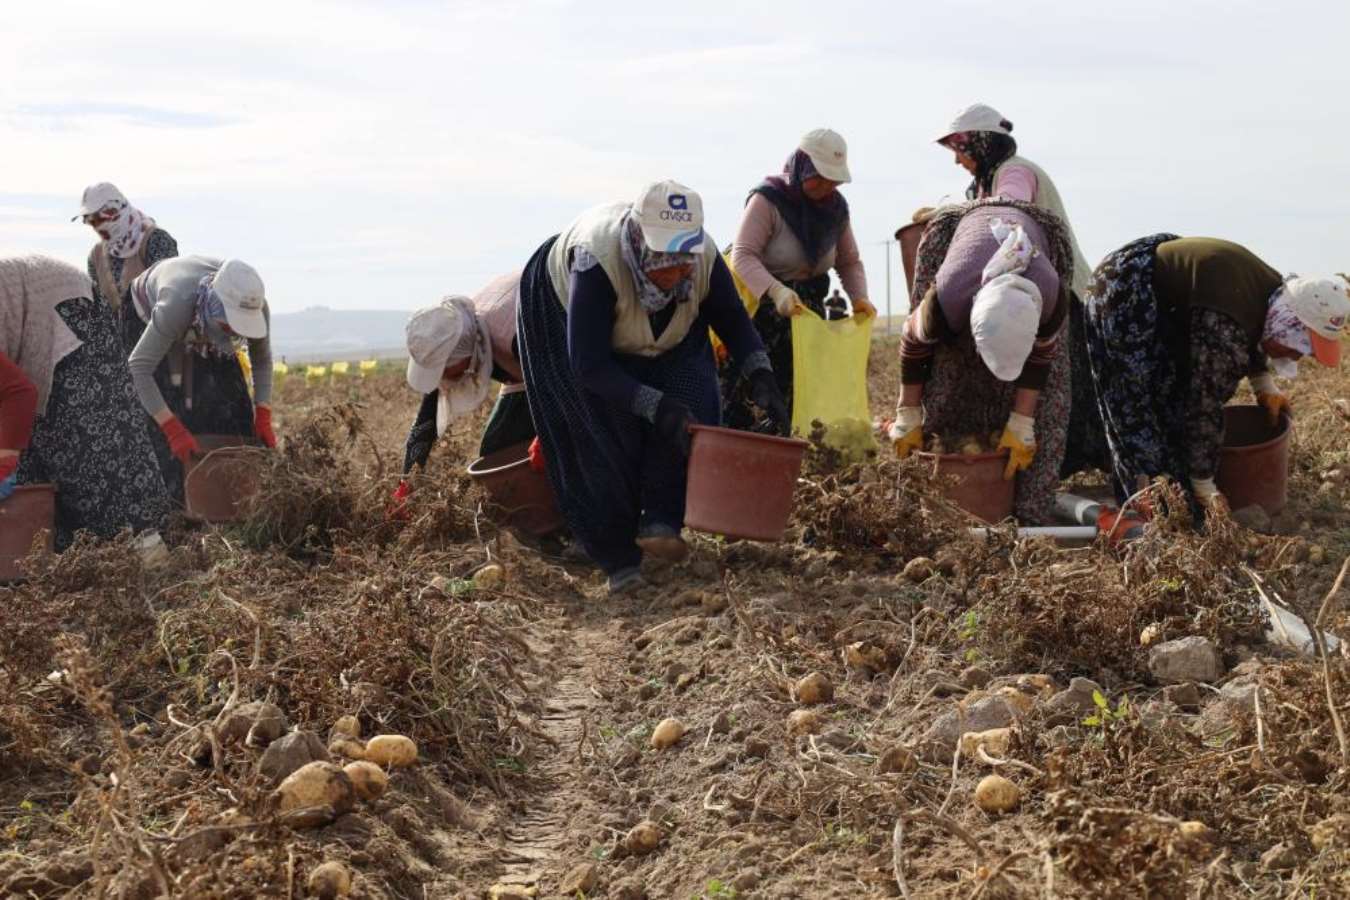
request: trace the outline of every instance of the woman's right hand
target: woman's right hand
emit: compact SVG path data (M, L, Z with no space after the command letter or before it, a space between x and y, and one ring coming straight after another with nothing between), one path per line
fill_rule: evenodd
M922 449L923 441L923 411L921 406L899 406L895 420L890 427L889 433L897 458L905 459L914 451Z
M768 291L769 296L773 300L776 310L780 316L787 317L799 315L806 308L797 293L783 283L775 283Z

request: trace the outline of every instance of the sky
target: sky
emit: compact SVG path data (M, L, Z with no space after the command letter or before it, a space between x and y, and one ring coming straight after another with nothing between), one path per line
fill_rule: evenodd
M904 310L904 279L891 237L917 207L960 196L969 178L934 141L959 109L973 102L991 103L1012 121L1021 152L1053 176L1088 260L1157 230L1221 237L1243 243L1283 272L1315 273L1350 269L1350 3L1142 0L1122 4L1045 2L685 2L680 4L555 0L290 0L99 5L49 0L6 7L0 69L0 252L42 252L82 266L95 235L71 218L87 183L110 180L178 239L181 252L239 257L261 271L274 312L310 307L413 309L452 293L473 294L497 274L520 268L539 244L591 205L633 198L646 182L673 177L703 195L708 230L722 247L731 242L748 189L781 166L805 130L829 126L846 137L854 181L845 188L875 304L885 312L887 258L891 261L893 310Z

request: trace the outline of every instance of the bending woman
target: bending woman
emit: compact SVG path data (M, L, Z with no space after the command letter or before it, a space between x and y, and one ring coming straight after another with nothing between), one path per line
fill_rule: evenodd
M683 523L690 424L718 424L720 394L707 329L715 329L751 383L752 396L781 434L790 424L762 343L741 304L729 271L704 231L701 198L691 190L671 181L648 185L634 203L611 203L590 209L539 248L523 270L517 333L529 404L554 492L571 530L608 577L611 594L641 584L639 565L644 554L677 561L688 553L680 534Z
M768 177L750 192L732 249L732 267L754 298L771 300L751 311L755 327L765 344L777 383L790 410L793 396L793 364L790 319L807 307L824 318L836 317L826 307L831 268L837 272L856 316L876 315L869 299L865 272L851 227L848 203L837 188L850 181L845 140L830 129L816 129L807 133L786 161L781 175ZM723 364L724 416L729 427L749 428L755 423L747 385L732 377L735 371Z
M901 396L890 436L900 457L922 447L924 429L950 439L958 435L987 435L1002 427L998 447L1010 450L1005 479L1016 477L1015 512L1025 524L1050 523L1065 449L1070 398L1068 349L1064 337L1074 259L1065 228L1055 216L1031 204L994 198L939 210L930 221L917 252L914 296L919 301L905 322L901 347Z
M193 434L255 436L268 448L276 445L271 416L272 361L269 334L269 315L263 283L257 272L241 260L188 256L158 262L133 282L131 298L140 320L147 324L128 362L141 403L160 429L154 438L164 480L173 498L182 502L184 466L200 449ZM252 399L237 357L238 346L246 343L253 380Z
M1297 375L1297 359L1310 355L1328 367L1340 364L1340 343L1350 306L1344 283L1334 278L1284 278L1243 246L1223 240L1158 234L1132 242L1108 256L1096 270L1087 303L1087 341L1093 379L1109 446L1117 496L1121 500L1148 480L1165 475L1190 488L1197 507L1209 505L1221 496L1215 483L1224 427L1223 409L1245 376L1274 424L1290 404L1276 386L1271 370L1288 379Z
M141 536L142 551L161 550L158 531L168 510L168 501L110 310L93 299L90 281L80 270L45 256L0 258L0 500L20 484L53 483L56 488L55 548L63 551L81 529L109 539L127 527Z

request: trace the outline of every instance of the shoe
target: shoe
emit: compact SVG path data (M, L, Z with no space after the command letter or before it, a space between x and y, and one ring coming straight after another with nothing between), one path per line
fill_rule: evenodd
M673 563L683 562L689 556L689 549L677 530L668 525L655 523L640 527L636 541L645 553L653 557Z
M618 596L632 593L646 584L639 567L635 566L622 569L610 575L608 579L608 592L610 596Z

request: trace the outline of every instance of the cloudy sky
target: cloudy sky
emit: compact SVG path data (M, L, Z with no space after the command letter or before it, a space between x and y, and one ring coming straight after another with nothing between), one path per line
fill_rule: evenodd
M977 100L993 104L1014 122L1021 150L1055 177L1090 260L1140 235L1165 230L1237 239L1284 271L1346 270L1350 256L1350 3L1142 0L1124 4L1044 2L684 2L674 14L647 3L606 0L289 0L99 5L47 0L5 10L0 76L0 249L48 253L82 264L94 235L70 220L86 183L110 179L178 238L182 251L242 257L262 271L273 307L413 308L447 293L472 293L494 275L521 266L535 247L587 205L631 197L645 181L674 177L702 192L713 236L729 243L747 190L780 165L804 130L828 125L848 138L854 181L847 189L877 306L885 303L885 240L914 208L962 191L967 178L932 141L958 108Z

